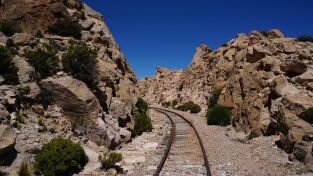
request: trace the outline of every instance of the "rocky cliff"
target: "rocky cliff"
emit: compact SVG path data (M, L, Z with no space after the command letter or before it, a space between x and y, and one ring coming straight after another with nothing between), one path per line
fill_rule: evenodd
M312 122L306 121L300 118L305 111L313 107L312 78L313 67L312 63L313 53L313 43L297 41L295 38L287 38L278 30L273 30L261 33L253 30L249 35L244 34L240 34L235 38L215 51L211 51L206 45L202 45L197 49L192 62L190 66L182 70L176 71L171 71L158 68L156 76L140 80L138 86L141 94L150 104L158 104L164 101L171 101L177 99L181 104L191 100L201 105L203 112L209 107L211 100L217 97L217 103L230 109L232 113L232 123L234 127L247 133L252 138L261 135L266 135L281 134L281 146L289 153L295 153L297 158L308 163L311 162L312 155L311 151L312 145L311 139L313 132ZM299 153L303 153L300 157Z
M0 71L0 135L1 145L0 152L1 158L14 148L23 156L27 156L39 150L42 145L51 139L58 136L71 139L76 142L86 144L90 142L99 145L104 145L109 148L114 148L123 142L128 142L132 134L125 128L133 128L132 114L135 109L135 105L139 96L138 91L135 85L137 81L135 76L105 23L100 14L78 0L12 0L8 1L1 1L0 10L0 36L1 58L9 60L3 68L9 71ZM93 70L87 75L81 75L66 71L62 61L66 53L76 46L84 46L91 53L96 53ZM86 71L92 63L88 62L84 65L77 65L82 71ZM86 82L84 78L92 76L93 80ZM16 74L18 80L14 80ZM34 61L33 57L39 59ZM71 36L71 32L76 35Z

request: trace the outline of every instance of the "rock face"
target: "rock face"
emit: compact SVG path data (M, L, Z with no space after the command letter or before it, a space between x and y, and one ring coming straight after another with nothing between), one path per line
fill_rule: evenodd
M206 105L209 94L208 87L209 89L209 75L211 74L207 69L208 65L209 55L211 51L206 45L201 45L196 51L192 60L192 64L187 68L183 70L171 71L166 69L156 68L157 72L156 76L150 78L146 78L139 81L138 86L142 96L143 96L148 103L153 104L159 104L164 101L178 100L180 103L190 101L190 100L202 105Z
M16 22L19 24L21 24L24 30L29 32L39 30L46 30L50 25L54 23L59 19L68 18L70 15L65 6L62 0L11 0L9 1L1 1L0 12L0 20L8 20Z
M11 128L6 125L0 125L0 156L5 154L9 152L14 149L15 142L17 135Z
M232 124L238 129L250 134L250 136L281 134L281 141L285 150L290 153L293 153L295 144L301 141L303 137L312 133L312 125L297 116L306 109L313 107L313 96L311 87L313 80L312 68L313 48L313 43L305 42L299 42L292 38L284 38L283 34L278 30L272 30L268 32L267 37L257 31L253 31L248 35L240 34L234 39L230 41L224 46L212 52L203 45L197 49L192 64L183 70L173 71L158 69L156 76L140 80L138 85L141 95L148 100L150 104L158 104L165 100L170 101L176 99L180 102L193 101L201 105L202 109L207 109L211 98L215 90L219 90L218 104L226 107L230 109L232 113ZM300 144L298 144L298 149L295 150L298 154ZM313 144L310 142L308 147Z
M6 124L13 127L21 126L21 131L30 131L35 135L24 136L17 136L23 139L21 143L23 153L28 153L31 144L25 144L29 141L34 141L45 133L56 133L63 137L71 137L84 144L89 140L100 145L104 145L113 149L122 142L128 142L131 136L130 132L124 129L133 127L132 113L139 96L138 90L135 85L137 81L132 69L128 64L113 36L103 20L102 15L96 12L79 0L70 0L66 3L62 0L11 0L9 1L1 1L0 8L0 19L14 22L21 26L22 31L11 36L5 36L0 30L0 45L11 47L13 54L13 62L18 70L17 74L19 79L19 85L3 85L4 79L0 74L0 124ZM59 62L59 72L38 82L36 70L25 56L28 51L37 49L48 44L54 46L57 58L61 61L63 54L67 52L73 43L78 44L84 44L98 51L96 70L97 74L94 79L95 84L91 88L81 81L73 78L70 74L62 72L62 62ZM64 19L75 21L82 26L81 39L77 39L48 34L47 28L56 22ZM28 125L27 117L34 114L46 121L46 127L35 124ZM42 95L45 89L51 92L52 104L47 107L42 106L42 101L47 100L49 95ZM76 129L68 129L77 125L75 121L77 117L84 119L84 124ZM64 123L64 128L58 127L59 121ZM77 17L78 14L84 15L84 18ZM41 132L37 134L37 128ZM41 144L48 140L42 140ZM39 144L36 149L41 148ZM34 116L34 121L38 122Z

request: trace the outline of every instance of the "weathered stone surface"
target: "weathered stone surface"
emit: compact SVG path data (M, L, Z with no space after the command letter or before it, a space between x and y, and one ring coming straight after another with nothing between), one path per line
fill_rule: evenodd
M14 130L9 127L10 126L4 125L0 125L0 156L5 154L9 152L14 149L15 142L17 135Z
M58 105L63 108L64 112L69 115L77 116L81 116L87 118L93 119L97 119L99 113L101 113L101 108L98 99L94 95L88 88L84 83L69 76L65 77L57 78L56 79L52 78L46 79L42 81L42 86L51 91L53 96L54 102Z
M17 0L12 0L8 1L3 1L1 5L2 7L0 10L0 20L10 20L21 24L25 32L35 32L38 30L46 30L49 26L53 24L59 19L64 18L68 18L69 14L62 0L29 0L25 1Z
M0 46L6 46L7 42L7 38L0 30Z
M15 65L18 69L18 71L17 73L19 78L19 82L21 83L25 83L31 81L32 77L33 77L35 72L34 68L27 63L24 58L17 56L16 55L13 59L13 61Z
M288 75L300 75L306 72L307 68L307 65L301 62L295 60L291 60L293 61L283 62L280 66L282 71L283 71Z
M306 163L312 163L313 161L312 148L313 144L308 142L302 141L300 141L296 143L293 150L293 155L300 161Z
M24 45L29 43L33 38L34 37L30 34L24 33L16 33L11 37L11 41L12 40L14 44L18 45L22 44Z

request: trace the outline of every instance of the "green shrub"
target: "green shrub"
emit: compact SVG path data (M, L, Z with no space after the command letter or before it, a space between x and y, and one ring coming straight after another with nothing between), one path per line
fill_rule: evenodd
M148 109L149 108L147 103L141 98L138 98L138 100L136 104L136 106L138 110L139 113L146 113Z
M60 175L65 176L70 176L74 174L79 172L85 165L88 161L88 158L85 153L82 147L78 144L76 144L69 140L60 138L52 140L48 143L44 145L35 158L35 167L39 172L45 176L56 176Z
M76 21L69 19L61 19L48 28L48 32L52 34L53 34L66 37L72 37L76 39L80 39L81 35L81 28L82 28L80 24Z
M134 131L136 135L140 135L144 132L147 132L152 130L152 125L151 120L147 114L145 113L138 113L134 115L134 119L135 123L134 127Z
M309 35L304 35L297 37L297 39L295 40L302 42L309 42L313 43L313 37Z
M15 33L19 33L22 32L22 28L18 25L15 23L11 21L6 21L7 20L3 21L0 21L0 31L1 31L7 36L11 36Z
M207 124L210 125L217 125L226 126L230 124L231 123L231 119L230 112L227 108L221 106L217 106L209 110L206 115L207 120Z
M18 176L32 176L31 171L29 170L27 162L23 161L18 172Z
M17 119L18 122L24 124L25 124L25 116L24 112L20 111L18 114Z
M174 109L175 107L178 103L178 99L177 101L176 99L172 101L171 104L171 105Z
M309 123L313 124L313 108L308 108L310 109L307 109L299 115L301 119L302 119Z
M48 89L43 87L44 86L40 86L41 89L39 94L36 97L37 102L41 104L44 108L45 109L47 109L49 105L51 105L52 104L54 100L53 98L52 91Z
M18 84L18 74L17 76L18 69L14 64L12 60L13 57L9 49L8 49L4 47L0 46L0 75L2 75L5 80L5 82L3 83L10 84Z
M167 108L171 106L171 102L162 102L161 106L162 104L162 108L163 107Z
M184 103L184 104L177 107L177 110L186 111L190 111L190 112L195 114L200 112L201 111L201 107L193 102L192 101L188 101L190 102Z
M87 45L74 45L73 47L72 45L68 52L63 55L63 60L62 60L64 71L74 75L72 76L84 82L88 85L92 85L94 84L94 80L96 76L97 72L96 73L96 68L97 58L96 60L97 55L97 51L88 47Z
M45 43L44 48L41 48L34 51L30 51L26 53L26 57L28 61L35 69L37 73L38 78L43 79L56 73L59 69L59 64L58 66L59 60L56 56L57 51L56 50L55 48L50 45L46 44Z
M219 89L215 89L217 88L213 89L212 94L211 92L211 96L209 100L209 108L212 108L216 106L220 95L221 94L221 90Z
M220 46L224 47L227 47L227 43L224 43Z
M99 155L99 159L101 163L103 169L107 170L116 166L114 165L119 162L123 159L121 154L119 153L113 152L108 155L109 154L107 154L103 156Z

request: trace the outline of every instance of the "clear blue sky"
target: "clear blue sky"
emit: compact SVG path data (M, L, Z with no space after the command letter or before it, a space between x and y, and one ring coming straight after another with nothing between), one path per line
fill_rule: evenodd
M297 36L303 34L308 34L313 35L313 0L264 0L260 1L254 0L230 0L226 1L216 0L83 0L91 7L102 14L107 24L120 46L122 51L135 72L138 78L154 75L156 66L165 67L171 69L183 68L190 64L195 48L202 43L207 44L210 48L215 49L224 43L235 37L239 33L247 33L253 29L264 30L275 28L281 29L286 36Z

